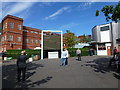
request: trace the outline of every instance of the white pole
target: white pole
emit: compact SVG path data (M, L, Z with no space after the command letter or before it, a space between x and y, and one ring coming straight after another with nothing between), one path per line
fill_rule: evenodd
M44 48L43 41L43 32L60 32L61 34L61 51L62 53L63 45L63 38L62 31L58 31L50 30L42 30L41 39L41 44L42 42L41 49L41 59L43 59L43 46Z
M63 50L63 35L61 30L61 54Z
M41 40L41 59L43 59L43 31L42 29Z

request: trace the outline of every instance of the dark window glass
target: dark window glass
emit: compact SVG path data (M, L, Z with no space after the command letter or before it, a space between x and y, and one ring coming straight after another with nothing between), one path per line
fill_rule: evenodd
M98 43L98 50L106 50L106 47L104 43L100 43L99 45Z
M109 30L109 26L103 26L105 27L101 27L100 30L103 31Z

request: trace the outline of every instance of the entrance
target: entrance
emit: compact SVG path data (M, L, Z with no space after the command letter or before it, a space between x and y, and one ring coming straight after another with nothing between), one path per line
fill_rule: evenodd
M111 54L111 46L107 46L107 55L110 56Z

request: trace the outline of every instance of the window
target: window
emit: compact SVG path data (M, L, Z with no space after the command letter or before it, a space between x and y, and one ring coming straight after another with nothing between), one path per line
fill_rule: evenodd
M28 39L26 39L26 43L28 43Z
M21 37L17 37L17 41L20 42L21 41Z
M24 32L28 32L28 30L23 30Z
M13 41L13 35L9 35L8 38L9 41Z
M3 25L3 31L5 29L5 25Z
M4 41L4 37L3 38L2 36L1 41Z
M39 34L38 33L38 32L31 31L31 33Z
M14 23L11 22L10 24L10 28L13 28L14 27Z
M6 35L4 39L6 40Z
M105 27L100 27L100 30L103 31L109 30L109 26L103 26Z
M40 44L42 44L42 40L40 40Z
M38 40L35 40L36 45L38 42Z
M22 25L18 24L18 30L21 30L21 26Z
M30 39L30 43L33 43L33 39Z
M99 44L98 45L98 50L106 50L105 43L101 43Z
M5 25L5 28L7 28L7 22Z

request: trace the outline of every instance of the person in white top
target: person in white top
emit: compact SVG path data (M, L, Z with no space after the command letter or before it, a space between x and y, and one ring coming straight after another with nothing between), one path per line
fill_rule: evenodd
M61 55L60 66L65 66L66 59L67 53L65 50L64 48Z
M67 49L65 47L66 54L67 52L66 59L65 65L68 65L68 61L69 53Z
M76 52L76 53L78 57L78 61L81 61L81 50L78 48Z

